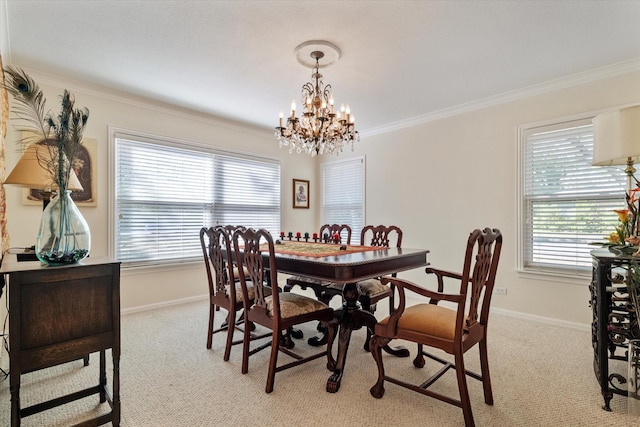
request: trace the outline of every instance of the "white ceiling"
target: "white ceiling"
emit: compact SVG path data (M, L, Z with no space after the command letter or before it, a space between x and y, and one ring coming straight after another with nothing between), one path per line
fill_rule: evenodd
M292 99L299 103L301 85L311 79L311 70L297 63L293 48L308 40L328 40L341 48L342 56L338 62L322 70L324 82L332 85L336 104L349 103L359 131L370 132L421 119L444 111L533 88L604 69L640 69L640 1L506 1L294 1L88 0L80 1L44 0L40 1L0 0L6 7L5 45L9 48L4 63L133 94L264 127L276 126L280 110L287 113Z

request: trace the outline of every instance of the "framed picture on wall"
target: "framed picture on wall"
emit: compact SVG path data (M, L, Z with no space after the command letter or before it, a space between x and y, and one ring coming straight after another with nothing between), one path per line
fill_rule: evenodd
M73 160L72 169L72 173L75 173L83 188L83 191L73 191L70 196L78 206L97 206L97 164L96 166L97 158L97 140L94 138L83 138L82 143L78 152ZM24 190L23 204L30 205L42 205L42 195L40 191L36 189L25 189Z
M293 179L293 208L302 208L309 209L309 180Z

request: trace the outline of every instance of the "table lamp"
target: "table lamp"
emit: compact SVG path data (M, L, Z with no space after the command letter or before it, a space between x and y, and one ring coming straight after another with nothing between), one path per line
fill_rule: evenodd
M636 171L633 164L640 162L640 105L600 114L593 119L594 129L593 159L592 166L599 166L626 165L627 183L627 190L631 190L634 186L634 175Z
M50 163L52 154L50 148L41 143L38 143L29 145L16 165L4 181L5 184L13 184L33 189L39 190L42 196L43 202L43 211L50 201L52 191L58 188L56 183L46 165ZM75 173L72 170L68 182L68 189L73 191L84 190Z

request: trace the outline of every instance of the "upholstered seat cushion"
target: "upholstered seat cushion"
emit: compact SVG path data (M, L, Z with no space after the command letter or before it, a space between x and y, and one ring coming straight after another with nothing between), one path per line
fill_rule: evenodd
M249 299L252 300L255 298L255 290L253 285L251 282L247 282L247 290ZM240 302L243 301L243 297L242 290L241 286L237 285L235 287L236 297L236 301ZM264 291L267 295L271 295L271 289L267 287L263 287ZM229 294L230 286L227 284L226 289L227 294Z
M390 289L387 285L383 285L379 279L368 279L366 280L357 282L358 291L362 295L373 296L384 292Z
M400 317L397 325L398 329L408 330L440 338L449 339L453 339L455 335L456 311L448 308L432 304L423 303L407 307ZM379 322L384 325L388 324L389 316Z
M279 292L280 312L281 318L288 318L328 308L329 306L315 299L291 292ZM270 295L265 301L267 305L267 311L269 316L273 316L273 301Z
M330 284L330 282L324 281L317 279L309 277L303 276L299 276L293 275L295 276L290 276L287 280L311 284L315 285L326 286Z
M233 269L234 280L239 280L239 270L237 266L234 266ZM250 273L246 267L243 267L245 276L248 277Z

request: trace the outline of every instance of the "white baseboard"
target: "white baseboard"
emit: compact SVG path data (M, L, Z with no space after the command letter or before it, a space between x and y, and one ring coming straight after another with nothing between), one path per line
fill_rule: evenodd
M208 294L204 294L197 296L184 298L175 300L165 301L158 303L140 306L133 307L121 310L121 314L123 315L141 312L152 310L160 308L183 304L191 303L197 301L204 300L208 300Z
M568 321L525 313L505 309L499 308L491 308L491 312L498 314L546 324L583 331L591 331L591 325L582 323Z

